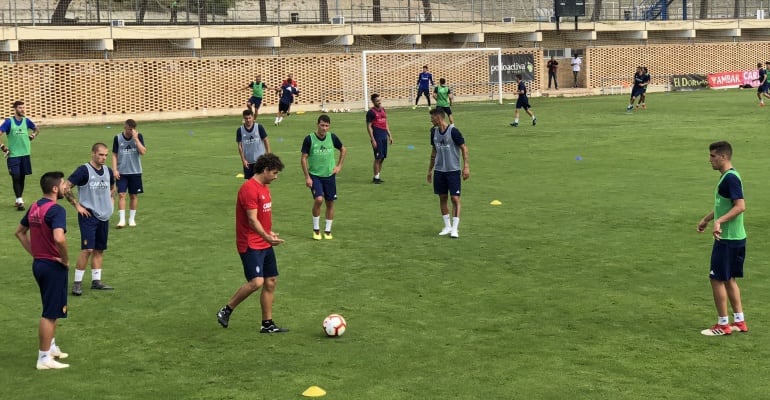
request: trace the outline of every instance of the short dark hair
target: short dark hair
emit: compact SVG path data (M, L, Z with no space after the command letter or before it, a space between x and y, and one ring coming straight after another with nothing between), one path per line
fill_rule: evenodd
M137 124L135 120L133 119L128 119L125 121L125 125L132 129L137 127Z
M709 150L714 152L720 155L725 155L729 160L732 155L732 148L730 143L726 141L720 141L709 144Z
M13 108L18 108L16 107L26 104L22 101L18 100L19 101L15 101L12 105Z
M371 101L374 102L376 98L380 97L380 95L375 93L370 96Z
M253 169L255 174L263 173L266 170L274 170L281 171L284 169L284 165L278 156L273 153L265 153L259 157L254 165Z
M428 69L428 66L426 65L423 66L424 69Z
M445 119L446 115L442 108L433 108L435 109L431 109L429 112L431 116L435 115L441 118L441 119Z
M253 115L253 112L251 110L247 109L242 112L242 116L245 117L252 115Z
M323 122L330 123L330 118L327 114L323 114L319 116L317 120L317 124Z
M523 78L522 74L516 74L515 76L518 80L522 80Z
M91 152L94 153L100 148L104 148L109 149L109 147L105 144L101 142L94 143L91 149Z
M444 84L446 83L446 79L444 78L440 78L439 81L440 84Z
M52 172L47 172L42 175L40 179L40 186L44 194L49 194L53 192L53 188L59 185L61 181L64 177L64 173L59 171Z

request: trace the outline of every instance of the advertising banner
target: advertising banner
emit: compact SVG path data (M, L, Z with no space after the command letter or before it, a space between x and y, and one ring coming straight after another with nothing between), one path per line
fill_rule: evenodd
M515 82L515 75L521 74L524 81L530 81L534 80L534 58L532 54L502 54L502 76L503 82ZM498 56L489 56L490 82L498 83Z
M735 88L747 85L754 87L758 86L758 70L728 71L708 74L708 83L710 88L718 89L719 88Z
M687 74L683 75L672 75L670 79L670 83L673 91L690 91L703 89L707 89L709 86L709 81L707 76L699 74Z

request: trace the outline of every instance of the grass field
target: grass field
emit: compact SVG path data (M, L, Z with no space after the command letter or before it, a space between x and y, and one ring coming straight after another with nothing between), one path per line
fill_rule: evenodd
M649 95L649 110L625 113L626 96L532 99L539 125L532 127L525 115L519 128L509 127L514 105L458 104L453 111L469 146L471 178L464 183L460 240L436 236L442 225L437 199L425 179L429 157L429 118L425 110L389 110L394 141L383 171L384 185L371 185L371 154L362 113L331 114L333 130L348 148L348 158L338 179L339 197L332 241L311 241L310 197L299 166L301 138L315 128L316 113L290 116L279 128L263 115L273 148L288 167L272 185L274 228L287 242L276 249L280 271L274 314L278 323L291 329L286 335L258 334L259 296L248 299L233 313L228 330L216 324L215 314L244 280L234 243L234 200L242 181L234 136L240 117L166 122L138 122L149 150L143 161L146 193L141 196L136 228L111 231L103 279L117 290L103 293L86 290L81 298L69 298L69 318L60 321L57 341L70 355L71 368L60 371L34 370L40 304L28 257L12 234L22 214L14 210L9 178L0 178L0 264L3 268L0 308L0 386L7 399L298 399L311 384L324 388L328 399L698 399L724 396L748 399L767 398L770 351L770 245L770 158L769 109L758 108L753 92L730 90ZM747 278L740 280L750 333L708 338L698 333L716 321L707 272L712 239L695 231L696 222L711 209L718 175L708 164L708 144L727 139L734 145L734 164L744 178L748 240ZM90 145L98 140L110 144L120 125L79 127L45 127L33 146L34 175L27 180L26 202L39 197L38 178L43 171L61 170L68 174L89 158ZM322 337L321 322L332 311L347 317L348 332L337 340ZM74 208L63 202L68 211L70 255L77 255L79 235Z

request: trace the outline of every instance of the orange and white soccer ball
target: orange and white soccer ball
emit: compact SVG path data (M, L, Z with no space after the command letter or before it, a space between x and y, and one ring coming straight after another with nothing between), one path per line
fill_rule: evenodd
M326 335L330 337L337 337L341 336L345 333L347 326L346 322L343 316L339 314L330 314L324 319L323 324L323 329Z

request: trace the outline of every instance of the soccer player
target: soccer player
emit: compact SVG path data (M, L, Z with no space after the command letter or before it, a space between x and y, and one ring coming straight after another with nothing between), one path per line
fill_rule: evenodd
M757 63L758 73L758 80L759 84L757 87L757 97L759 101L760 107L764 106L763 96L769 98L770 98L770 94L768 92L770 85L767 80L767 70L761 62Z
M713 336L730 335L732 331L747 332L748 328L745 322L739 287L735 278L742 278L744 274L744 265L746 250L746 234L743 221L743 215L745 204L741 177L733 167L731 160L732 148L728 142L722 141L710 144L709 149L712 169L719 171L721 176L714 192L714 209L702 218L697 225L697 232L704 233L709 223L713 219L712 235L714 239L711 256L710 272L709 276L718 317L717 324L700 332L704 335ZM730 326L727 305L729 299L734 315L734 323Z
M25 105L23 101L15 101L13 104L14 116L5 119L0 126L0 134L6 134L8 143L7 148L4 144L2 148L7 158L7 163L8 171L12 179L12 185L16 197L15 206L20 212L25 210L23 197L23 193L25 185L25 177L32 174L30 154L30 142L38 136L39 131L36 125L29 119L25 117Z
M322 240L320 229L320 213L321 207L325 202L325 226L323 238L329 240L333 239L332 232L332 227L334 212L334 203L337 198L336 175L342 168L347 150L337 136L329 131L330 127L330 119L328 115L323 114L318 117L316 130L305 137L301 149L301 165L305 178L306 187L310 188L314 200L312 208L313 240ZM334 149L338 149L340 154L335 164Z
M144 142L143 135L137 131L137 124L135 120L129 119L125 121L123 132L115 136L112 147L112 168L116 181L118 195L119 221L116 227L120 230L126 226L125 210L126 206L126 192L130 200L128 225L132 227L136 226L135 220L138 202L138 194L143 193L141 157L145 155L147 151Z
M276 88L276 92L280 94L278 110L275 120L275 125L277 126L283 121L283 117L287 115L292 104L294 100L294 96L299 94L298 90L293 84L291 78L287 78L284 82L280 88Z
M415 104L411 109L416 109L420 98L423 94L426 97L428 104L429 109L431 105L430 88L431 86L435 86L432 75L429 71L428 65L423 66L423 71L419 74L417 84L417 95L415 100Z
M460 219L461 204L460 200L461 190L461 180L467 180L470 175L468 159L468 150L461 132L455 126L447 124L443 110L437 108L430 111L433 127L431 131L431 144L432 148L427 176L427 183L433 183L434 193L439 196L440 208L445 227L438 234L442 236L449 234L451 238L459 238L458 230ZM450 218L448 203L450 197L453 205L453 213ZM460 163L461 156L463 164L461 168Z
M259 157L263 154L270 153L270 147L266 131L263 125L255 123L255 117L249 109L242 112L244 124L236 130L236 140L243 168L244 179L250 179L255 173L254 166Z
M238 288L227 304L217 312L217 319L220 325L226 329L229 325L229 318L236 307L252 294L261 288L260 299L262 318L260 333L279 333L288 332L288 329L276 326L272 318L273 303L278 273L277 263L273 247L285 242L272 229L272 205L271 194L268 186L277 179L284 166L280 159L272 153L266 153L258 158L254 166L255 174L243 183L238 193L236 205L236 246L242 262L244 274L247 282Z
M286 85L284 84L290 83L293 87L298 88L298 84L296 80L296 79L293 78L293 74L289 72L286 79L282 81L281 86ZM290 109L294 102L295 102L295 98L293 96L292 98L292 102L289 106L289 109L286 114L287 116L291 114Z
M252 93L250 97L247 101L247 108L252 111L254 118L258 117L259 113L259 109L263 101L264 91L267 87L266 83L261 81L261 75L257 75L254 81L245 87L245 89L250 89Z
M436 108L441 108L448 117L450 124L454 124L454 120L452 115L451 106L453 101L454 95L451 90L451 88L446 85L446 78L439 78L439 85L434 88L433 96L436 101Z
M634 107L634 103L637 98L641 96L645 87L643 70L641 66L636 68L636 70L633 79L633 85L631 90L630 101L626 109L627 113L628 112L632 111Z
M527 90L526 86L522 79L522 75L517 73L516 77L517 85L517 90L518 96L515 111L515 119L510 125L514 127L518 127L519 123L519 113L521 108L524 108L525 112L532 118L532 125L535 126L537 122L537 118L531 110L531 106L528 101Z
M109 150L105 143L95 143L91 149L91 160L75 169L65 183L64 197L78 210L78 223L81 235L81 251L77 260L72 290L72 294L78 296L82 295L82 282L89 259L91 263L92 280L91 289L98 290L110 290L114 288L105 284L101 281L102 276L103 254L107 247L109 227L109 220L113 212L113 202L115 191L115 178L111 169L105 166ZM76 199L72 190L72 186L77 186L79 200Z
M67 284L69 263L66 240L66 210L56 202L61 198L64 188L64 174L60 172L46 172L39 181L44 196L32 205L16 229L15 235L23 247L33 258L32 270L40 291L43 309L39 324L39 351L36 368L40 370L49 369L62 369L70 366L55 360L68 358L68 354L61 351L55 340L55 334L58 318L67 318Z
M555 58L555 56L551 56L551 59L547 62L548 76L548 89L550 89L553 81L556 90L558 90L557 73L558 66L558 62Z
M373 177L372 182L375 184L380 184L384 182L380 176L384 160L387 156L388 145L393 143L392 135L389 129L387 118L385 110L382 106L382 97L378 94L371 94L371 100L373 105L366 115L366 120L367 128L374 155L373 168Z
M642 68L643 80L643 87L642 92L639 98L639 104L643 110L646 110L646 102L645 104L646 96L646 92L649 86L650 80L651 82L651 77L648 71L648 68L643 66Z

